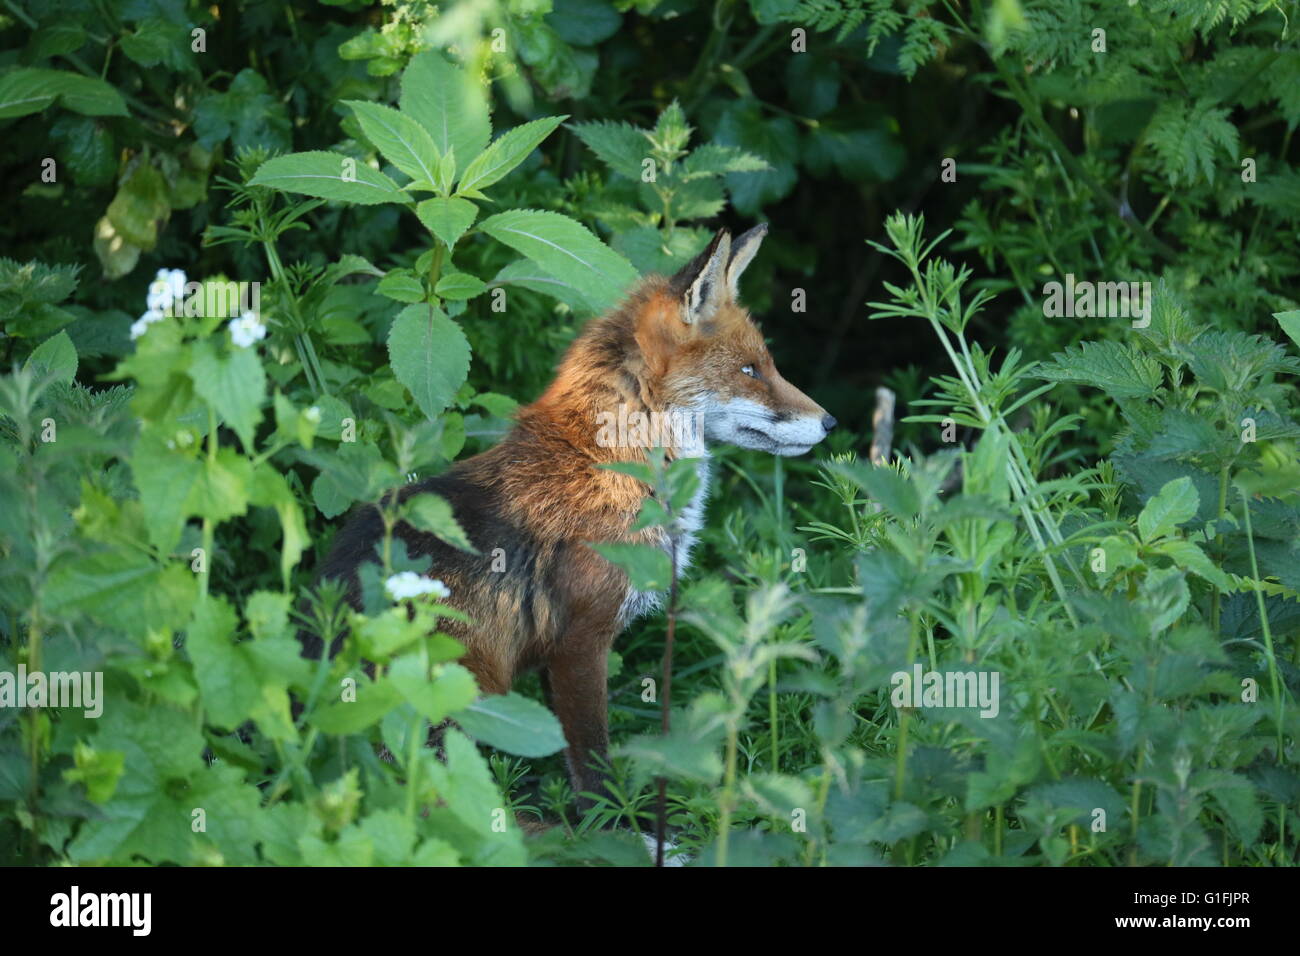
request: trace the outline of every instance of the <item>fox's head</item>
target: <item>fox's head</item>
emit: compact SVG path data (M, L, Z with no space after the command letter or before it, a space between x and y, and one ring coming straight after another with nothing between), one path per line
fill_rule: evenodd
M666 282L666 287L638 316L635 332L656 406L702 415L704 439L785 456L801 455L821 441L837 423L827 411L781 376L751 315L736 299L740 276L754 257L768 229L764 223L748 231L733 242L727 232L720 231L705 250Z

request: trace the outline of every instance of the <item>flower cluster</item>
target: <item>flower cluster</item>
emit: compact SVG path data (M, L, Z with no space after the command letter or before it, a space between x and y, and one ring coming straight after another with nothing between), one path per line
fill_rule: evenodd
M235 345L245 348L266 337L267 329L253 312L247 310L237 319L232 320L229 326L230 335Z
M444 599L450 596L450 591L441 580L428 578L411 571L405 571L391 576L385 582L385 589L395 601L431 593L438 599Z
M149 287L146 298L146 312L130 327L130 336L133 341L145 333L149 325L173 314L175 306L183 299L187 278L184 271L177 269L170 270L160 269Z

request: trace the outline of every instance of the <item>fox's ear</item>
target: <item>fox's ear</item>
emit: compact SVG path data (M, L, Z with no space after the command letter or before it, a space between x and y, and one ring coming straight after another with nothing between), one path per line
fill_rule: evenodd
M738 287L741 276L756 254L768 230L768 224L762 223L745 232L732 244L730 258L726 271L726 283L733 300L738 296Z
M689 325L697 325L711 318L725 297L725 269L730 257L731 242L729 233L722 229L715 236L708 247L673 277L672 286L682 297L682 320Z

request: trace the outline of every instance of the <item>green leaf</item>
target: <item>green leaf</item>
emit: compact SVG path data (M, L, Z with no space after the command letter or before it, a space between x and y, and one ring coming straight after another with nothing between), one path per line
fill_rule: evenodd
M417 303L425 300L425 290L423 284L410 270L403 269L390 271L378 284L375 291L384 296L405 303Z
M621 24L621 15L608 0L553 0L551 12L546 14L545 20L565 43L576 46L593 46L607 40L617 32Z
M435 293L443 299L458 300L467 300L475 297L486 291L487 286L481 280L474 276L466 273L449 273L440 279L435 288Z
M66 331L60 331L37 347L28 358L24 368L30 369L34 366L40 366L53 376L53 380L70 384L74 381L78 366L78 358L75 347Z
M354 111L366 136L392 164L413 179L435 183L437 175L437 168L442 158L428 131L409 116L389 107L364 101L347 100L343 102Z
M447 62L439 52L430 50L415 56L401 78L400 110L414 119L427 130L440 154L445 155L454 149L458 170L462 170L487 147L491 133L488 99L484 85L466 71Z
M1226 592L1235 590L1235 585L1225 572L1218 567L1195 543L1182 539L1171 539L1161 543L1158 547L1159 551L1172 559L1178 567L1192 572L1212 583L1222 591Z
M1282 329L1297 347L1300 347L1300 310L1293 310L1285 312L1273 313Z
M0 76L0 119L18 117L40 112L57 100L66 108L83 115L100 116L128 116L128 111L124 100L113 86L101 79L67 71L39 68L18 68Z
M196 354L189 371L195 390L239 436L246 450L251 453L254 448L254 431L261 418L261 406L266 396L265 374L255 349L235 347L225 354L219 354L207 343L200 343L195 349Z
M728 173L726 183L736 209L745 215L755 215L766 205L785 197L794 187L797 178L796 165L799 155L801 137L798 128L786 117L764 117L755 100L738 100L727 107L718 123L716 138L720 143L741 148L766 160L772 167L764 172Z
M377 723L391 710L403 701L403 695L389 680L384 679L373 683L357 680L354 700L347 700L340 697L316 710L310 719L311 724L327 734L348 735L355 734Z
M421 493L411 498L406 502L404 515L407 522L419 530L432 534L448 544L473 554L478 553L456 519L451 505L441 496L431 493Z
M1161 488L1160 492L1148 501L1138 517L1138 528L1141 539L1145 544L1174 533L1178 525L1189 520L1195 516L1199 506L1199 496L1189 477L1181 477L1168 482Z
M687 156L683 164L682 181L705 177L721 176L729 173L760 172L773 169L766 160L735 147L707 144L696 149Z
M627 573L631 586L639 591L666 591L671 583L672 565L670 556L665 550L646 544L611 542L590 545L594 550Z
M625 123L600 121L596 122L570 124L569 128L608 166L615 172L636 182L640 182L644 161L651 156L651 145L644 131Z
M186 503L201 466L189 455L167 447L163 439L152 430L145 430L136 441L130 461L134 482L139 493L151 543L164 553L170 553L178 542L186 513Z
M228 139L235 148L264 148L272 151L289 150L292 145L292 128L286 104L272 93L265 78L253 68L247 66L235 76L225 93L210 92L199 100L194 110L194 129L200 146L209 151Z
M194 574L187 564L173 563L162 568L145 554L132 550L102 552L57 562L52 569L43 594L43 606L48 610L64 609L81 611L105 625L133 634L179 626L192 606L197 586Z
M411 201L412 197L388 177L361 162L334 152L312 151L277 157L262 164L250 183L325 199L363 204L374 204Z
M433 723L437 724L453 713L460 711L476 698L478 690L473 674L460 664L449 663L438 666L432 681L426 673L426 665L419 654L411 654L396 659L389 667L389 679L415 709Z
M469 370L470 348L460 327L439 310L429 305L411 305L404 309L393 322L387 341L391 367L398 380L410 390L420 408L430 420L436 419L451 401L465 380Z
M1106 340L1098 342L1086 342L1054 354L1052 363L1045 364L1039 369L1038 376L1048 381L1067 382L1094 387L1121 398L1151 397L1160 389L1163 379L1161 367L1157 361L1129 346L1118 342Z
M514 285L544 294L561 302L580 315L586 316L598 314L599 310L593 307L574 284L561 280L529 259L521 259L509 264L501 269L489 285L490 288L506 285Z
M481 742L502 751L526 757L543 757L565 748L565 739L560 724L553 714L539 703L511 691L507 694L483 697L454 715L454 719L464 731Z
M568 116L559 116L538 119L513 128L500 137L466 167L457 191L462 194L480 190L499 181L524 160Z
M239 619L224 597L211 596L196 606L194 619L187 631L185 644L194 668L207 717L213 725L233 730L249 718L261 700L261 687L256 670L234 641Z
M900 520L907 521L918 516L921 506L920 498L914 486L891 466L883 465L864 465L856 462L832 465L832 469L840 473L863 489L872 500L880 504L882 508Z
M440 197L422 201L417 205L416 213L422 224L451 249L474 221L477 216L478 210L474 203L462 198L446 198Z
M612 250L582 225L566 216L549 211L514 210L492 216L479 225L480 230L527 256L549 273L576 288L594 310L600 312L613 307L637 278L637 273L628 261Z

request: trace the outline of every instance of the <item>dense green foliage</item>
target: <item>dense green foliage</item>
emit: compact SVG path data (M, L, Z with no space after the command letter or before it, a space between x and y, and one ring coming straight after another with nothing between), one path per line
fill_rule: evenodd
M474 3L17 1L0 6L0 129L7 215L0 227L0 501L0 671L102 672L103 710L0 707L0 860L10 863L648 863L627 827L651 828L656 776L667 777L672 835L700 864L1295 864L1300 823L1300 425L1297 420L1300 180L1291 141L1300 117L1300 50L1294 0L976 0L490 0ZM641 620L619 641L609 667L616 795L579 820L559 753L564 741L532 678L507 696L483 698L438 623L459 613L433 598L393 596L384 581L420 567L390 535L357 614L312 574L347 508L492 444L549 379L564 345L642 272L676 269L723 223L742 229L758 218L773 230L743 286L782 370L844 423L811 457L787 461L721 448L709 521L677 599L672 732L664 738L646 678L658 680L666 620ZM998 675L997 712L896 699L894 676L914 669ZM1067 282L1151 283L1144 313L1131 294L1063 313L1046 302ZM895 462L867 464L873 386L899 392ZM383 512L468 547L445 501L425 494ZM651 463L641 474L668 504L643 519L672 525L695 472ZM300 658L296 629L332 634L346 621L351 635L333 662ZM665 554L611 553L642 586L666 586ZM209 307L239 290L229 282L260 283L256 315ZM561 824L525 840L515 814ZM424 745L429 727L451 718L442 754Z

